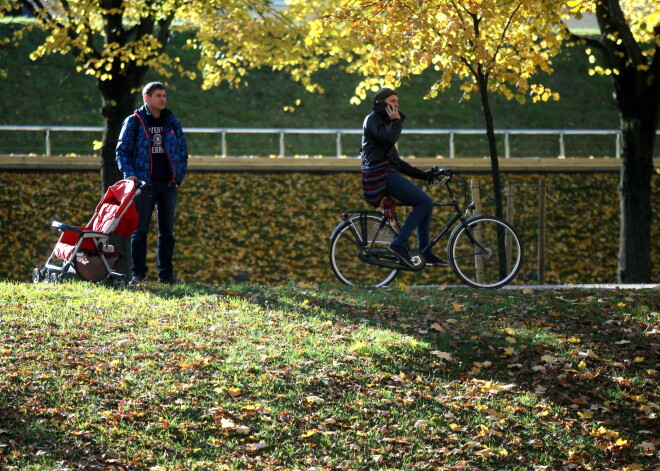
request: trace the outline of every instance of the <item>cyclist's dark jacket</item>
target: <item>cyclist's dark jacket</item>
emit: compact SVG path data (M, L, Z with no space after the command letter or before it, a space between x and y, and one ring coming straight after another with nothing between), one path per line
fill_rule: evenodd
M387 172L398 172L413 178L426 179L427 173L413 166L401 159L395 145L398 140L402 130L402 124L405 117L401 112L401 119L391 120L385 111L386 103L381 101L375 104L371 112L365 119L363 125L361 156L362 183L365 200L373 206L378 206L386 194Z
M135 176L140 180L150 183L153 167L147 117L151 113L145 104L124 120L116 149L116 158L118 166L124 177ZM172 183L179 185L183 182L187 168L188 160L187 144L182 129L181 123L171 111L166 108L160 113L164 124L163 143L171 169Z

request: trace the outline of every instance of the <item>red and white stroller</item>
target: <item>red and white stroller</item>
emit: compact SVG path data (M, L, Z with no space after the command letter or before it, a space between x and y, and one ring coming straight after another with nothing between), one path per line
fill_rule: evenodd
M125 238L130 237L138 225L138 215L133 203L135 198L140 192L141 182L130 180L121 180L108 188L105 195L96 207L94 214L85 227L70 226L54 220L52 226L63 231L53 251L42 269L37 268L33 269L33 282L37 283L41 281L55 283L62 281L69 275L93 282L98 282L107 278L114 286L125 286L127 276L112 270L121 257L108 242L110 236L113 232ZM55 264L56 258L61 264Z

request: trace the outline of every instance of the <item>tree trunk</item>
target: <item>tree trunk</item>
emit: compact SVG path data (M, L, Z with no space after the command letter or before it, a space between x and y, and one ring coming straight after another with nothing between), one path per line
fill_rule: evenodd
M492 172L493 191L496 217L503 219L503 211L502 194L496 138L494 128L494 122L489 101L487 85L488 77L484 73L482 68L478 65L478 80L483 111L488 141ZM507 263L505 234L503 228L498 225L498 249L499 272L502 278L506 276L507 272Z
M619 186L620 198L620 239L618 280L622 283L642 283L651 281L651 239L652 197L653 153L657 122L657 93L652 90L639 90L625 72L615 79L616 101L619 109L622 140L622 167Z
M619 0L599 0L595 3L597 20L602 34L600 40L586 39L587 44L595 46L603 55L604 66L613 70L612 76L615 102L619 111L622 142L622 167L619 186L620 198L620 239L618 280L622 283L638 283L649 282L651 278L651 262L650 258L652 205L651 192L651 181L653 173L653 151L658 120L660 60L660 47L656 47L655 56L647 59L627 23ZM656 27L654 36L659 37L660 28Z
M495 210L495 216L499 218L503 218L502 193L496 137L494 129L494 123L490 105L487 87L487 78L481 69L478 73L478 80L480 92L482 107L486 128L492 172L492 176Z

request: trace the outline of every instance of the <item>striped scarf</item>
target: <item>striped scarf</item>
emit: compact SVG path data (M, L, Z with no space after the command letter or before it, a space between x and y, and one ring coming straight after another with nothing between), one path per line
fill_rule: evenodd
M377 207L380 205L381 201L386 195L387 174L390 162L386 160L370 166L366 165L361 165L362 177L362 184L364 199L371 205Z

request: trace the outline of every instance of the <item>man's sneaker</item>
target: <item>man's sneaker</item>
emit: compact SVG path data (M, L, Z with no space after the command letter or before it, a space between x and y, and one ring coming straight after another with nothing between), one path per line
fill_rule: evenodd
M394 254L404 263L409 267L414 268L414 265L409 256L408 250L405 246L393 245L388 246L388 251Z
M449 265L447 262L438 257L432 253L430 253L425 255L426 262L426 266L433 266L448 267Z
M159 282L165 284L175 284L179 282L179 280L174 276L173 276L163 279L159 279Z
M144 275L134 275L129 283L129 286L134 286L139 284L143 282L146 278L146 276Z

